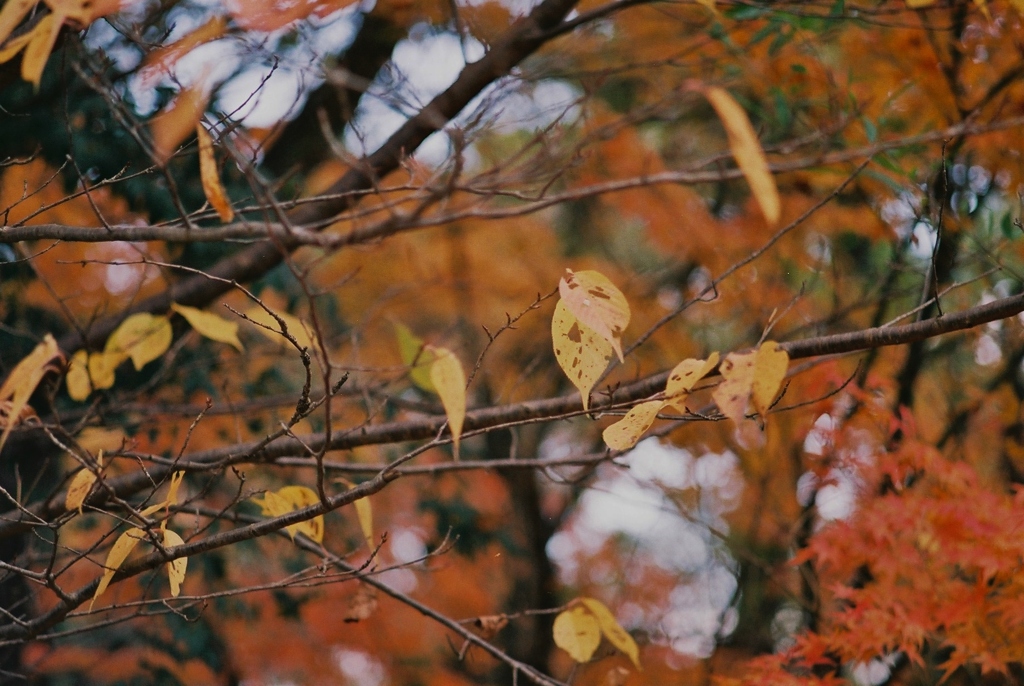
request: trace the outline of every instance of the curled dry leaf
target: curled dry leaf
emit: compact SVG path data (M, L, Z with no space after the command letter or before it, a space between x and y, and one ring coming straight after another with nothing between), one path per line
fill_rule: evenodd
M347 610L344 616L343 621L347 623L353 623L365 620L371 616L376 610L378 606L377 592L376 589L364 583L360 583L356 591L349 597Z
M720 87L713 86L705 89L704 94L718 115L725 129L731 151L740 170L746 179L766 219L771 226L777 224L781 215L781 201L776 184L757 136L745 112L726 90Z
M507 615L503 614L496 615L482 616L477 618L473 623L481 636L486 639L491 639L502 629L508 624L509 620Z
M601 638L601 628L595 615L581 605L577 605L560 613L555 619L553 629L553 637L556 645L567 652L576 662L581 663L589 661L600 644Z
M430 375L431 381L439 396L445 409L450 431L453 438L455 459L458 459L459 444L466 412L466 380L461 363L451 351L444 348L430 346L430 350L436 358L430 368Z
M185 578L188 561L186 557L180 557L167 562L167 567L170 587L172 596L177 598L180 593L180 588ZM184 542L180 535L169 529L164 529L163 534L163 547L168 548L184 545Z
M128 556L145 534L143 530L138 528L131 528L123 533L115 542L108 555L104 564L105 570L100 580L90 605L90 612L96 600L105 592L114 575Z
M631 408L623 418L605 429L603 433L603 439L608 446L615 450L627 450L633 447L652 424L658 413L666 403L658 400L641 403Z
M13 427L23 419L26 411L32 412L28 402L36 388L48 372L60 372L64 358L52 335L46 334L42 342L35 347L32 352L17 364L0 387L0 422L3 426L3 432L0 436L0 451L5 444Z
M173 336L172 328L167 317L143 313L136 313L125 319L110 336L106 342L104 351L110 358L110 362L117 361L113 368L126 359L131 359L136 370L141 370L147 363L160 357L170 346ZM104 387L95 383L94 386Z
M212 313L195 308L182 305L172 302L171 309L180 315L201 335L211 340L231 345L241 352L245 351L237 335L238 326L237 322L230 321Z
M591 270L575 272L566 268L566 275L560 280L559 291L562 301L577 320L591 329L611 345L619 359L623 359L620 336L630 321L630 309L625 297L614 284L599 272Z
M312 489L302 486L286 486L275 492L269 491L260 498L253 498L254 502L259 505L264 515L274 517L278 517L320 502L318 496ZM324 518L322 514L308 520L287 526L286 530L293 539L296 533L302 533L318 543L322 543L324 534Z
M214 153L214 146L212 138L200 121L196 126L196 132L199 152L200 178L204 193L211 206L216 210L220 219L223 223L230 222L234 217L234 212L220 178Z
M560 300L556 306L552 321L552 332L553 348L557 362L572 383L581 393L584 410L589 409L589 396L594 386L607 367L614 353L614 349L611 344L577 319L570 311L564 301Z
M611 644L628 656L636 667L640 670L639 649L635 641L629 633L619 625L611 611L601 602L592 598L580 598L580 602L594 615L603 634Z

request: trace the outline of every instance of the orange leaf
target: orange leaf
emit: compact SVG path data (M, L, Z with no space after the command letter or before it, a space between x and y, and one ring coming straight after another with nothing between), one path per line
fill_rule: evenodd
M171 67L176 61L195 48L206 43L217 39L224 35L227 27L227 22L224 16L216 16L207 21L204 25L171 44L160 48L148 54L143 62L140 72L140 88L146 89L154 87L159 78L170 71Z
M781 215L781 202L775 182L756 134L746 114L725 89L713 86L705 89L704 94L717 113L726 131L731 151L741 171L745 177L769 224L773 225L777 223Z
M178 147L195 129L208 103L209 93L204 79L199 79L196 83L180 92L177 97L164 112L154 117L150 124L155 158L162 164L168 160Z
M216 210L222 222L226 223L231 221L234 216L234 212L220 179L215 158L212 138L201 123L197 123L196 129L199 151L200 175L204 193L211 206Z

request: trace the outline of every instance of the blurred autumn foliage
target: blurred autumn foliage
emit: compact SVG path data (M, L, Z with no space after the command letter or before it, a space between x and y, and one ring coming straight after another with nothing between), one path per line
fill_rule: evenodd
M0 683L49 684L661 685L666 684L1015 684L1024 681L1024 157L1024 4L1018 0L611 0L504 1L168 0L6 0L0 13Z

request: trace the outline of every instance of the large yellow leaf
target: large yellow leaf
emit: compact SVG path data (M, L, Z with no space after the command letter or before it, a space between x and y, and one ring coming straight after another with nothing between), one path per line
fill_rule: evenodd
M755 407L760 414L764 416L779 391L788 370L789 357L787 353L779 348L778 344L773 341L766 341L758 350L755 366L755 373L751 396Z
M559 283L560 296L568 309L577 320L591 329L609 343L621 361L623 357L621 345L621 335L630 320L630 309L625 297L601 272L590 270L575 272L566 268L566 273Z
M435 359L434 353L428 349L424 342L407 327L399 322L393 322L402 362L410 367L409 376L415 385L428 392L436 392L430 377L430 369Z
M196 132L199 150L200 178L204 193L211 206L216 210L222 222L230 222L234 217L234 212L221 181L214 153L213 140L200 121L196 126Z
M302 486L286 486L275 492L267 491L262 498L254 498L254 502L260 506L262 514L273 517L278 517L320 502L318 496L312 489ZM295 524L290 525L285 529L294 540L295 533L302 533L318 543L322 543L324 532L324 518L322 514L311 519Z
M567 652L578 663L588 662L601 642L601 628L596 617L589 611L582 606L577 605L560 613L555 619L553 629L553 637L556 645Z
M431 346L430 350L435 358L430 368L430 379L444 406L453 440L455 458L458 459L460 439L466 411L466 378L460 361L451 351L444 348Z
M266 337L278 343L282 343L281 327L277 320L261 307L255 306L245 311L245 315L254 322L260 325L256 328ZM318 347L303 321L296 317L287 313L276 313L285 324L288 332L300 346L312 350Z
M639 649L633 637L620 626L611 612L605 605L596 599L583 597L579 600L595 617L603 635L607 638L609 642L628 656L636 667L640 670Z
M23 79L31 83L38 89L43 71L54 46L64 21L65 15L56 13L45 16L33 29L22 59L21 74Z
M29 409L28 402L32 394L45 375L50 371L59 372L63 356L52 335L46 334L42 342L35 347L32 352L17 364L0 387L0 421L4 428L0 441L0 451L5 444L13 427L21 420L23 411Z
M564 300L560 300L556 306L552 321L552 336L554 352L559 365L573 384L577 387L581 394L585 411L589 407L589 395L597 381L605 370L614 353L614 349L610 343L580 321L571 313Z
M141 528L131 528L122 534L117 540L111 549L104 564L105 569L90 605L90 612L96 600L105 592L114 575L137 544L146 535Z
M781 202L776 184L768 166L767 160L756 134L745 112L726 90L720 87L712 86L705 89L705 96L716 111L726 131L730 148L740 170L746 179L769 224L773 225L777 223L781 215Z
M719 360L719 352L713 352L707 360L687 359L679 363L670 373L666 385L665 394L667 401L681 411L685 411L685 407L682 402L695 384L717 365Z
M180 593L180 587L184 580L188 561L186 557L180 557L168 562L167 567L170 587L172 596L177 597ZM180 535L169 529L165 529L163 533L163 546L167 548L184 545L184 542Z
M634 446L651 425L662 407L666 404L664 401L656 400L642 403L633 407L623 418L605 429L603 433L603 439L608 446L616 450L627 450Z
M171 309L183 317L201 335L212 340L229 344L241 352L245 350L237 336L238 324L211 313L195 308L172 303Z
M105 345L105 353L120 356L120 360L131 359L136 370L141 370L147 363L160 357L169 348L173 337L172 328L166 316L157 316L147 313L136 313L125 319L110 336Z

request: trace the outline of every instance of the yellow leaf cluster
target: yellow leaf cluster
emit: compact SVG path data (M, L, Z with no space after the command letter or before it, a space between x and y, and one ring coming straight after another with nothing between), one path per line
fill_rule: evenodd
M167 316L157 316L147 313L137 313L127 317L109 337L102 352L89 353L84 350L77 351L72 358L66 379L69 395L74 400L83 401L95 390L110 388L115 384L115 370L124 361L131 359L136 370L141 370L145 365L161 356L170 346L174 334Z
M609 609L601 602L592 598L579 598L577 602L556 617L553 629L553 637L556 645L566 651L576 662L583 663L590 660L600 643L602 635L615 647L627 655L636 667L640 670L639 649L633 637L620 626Z
M276 491L268 491L260 498L254 498L253 501L260 506L263 516L278 517L303 508L319 503L320 499L312 489L302 486L286 486ZM324 534L324 518L322 514L308 520L287 526L286 530L293 539L297 533L302 533L318 543L322 543Z
M737 423L741 423L745 419L748 402L752 401L757 412L764 416L778 392L787 372L789 359L787 353L780 349L776 342L766 341L755 351L743 354L732 353L727 356L719 368L724 380L713 392L712 396L722 413Z
M24 419L23 414L33 412L28 404L29 399L45 375L51 371L59 371L63 356L52 335L47 334L31 353L17 364L0 387L0 423L3 427L3 432L0 436L0 450L2 450L14 426Z

